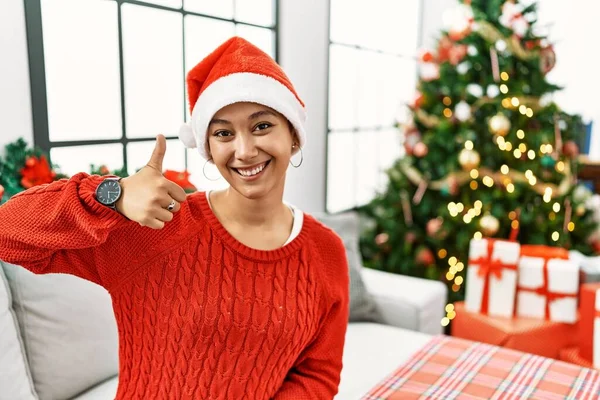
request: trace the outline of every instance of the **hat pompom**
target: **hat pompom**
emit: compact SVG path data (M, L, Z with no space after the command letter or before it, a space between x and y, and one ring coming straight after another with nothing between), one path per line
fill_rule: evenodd
M180 128L179 134L179 138L187 148L196 148L197 146L195 136L192 129L190 125L186 123L187 124L183 124Z

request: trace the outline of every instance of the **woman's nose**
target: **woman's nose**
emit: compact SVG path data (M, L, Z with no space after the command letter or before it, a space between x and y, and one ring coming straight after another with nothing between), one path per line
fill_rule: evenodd
M256 146L254 138L251 134L247 135L248 134L239 135L236 141L236 158L243 160L255 158L258 154L258 150Z

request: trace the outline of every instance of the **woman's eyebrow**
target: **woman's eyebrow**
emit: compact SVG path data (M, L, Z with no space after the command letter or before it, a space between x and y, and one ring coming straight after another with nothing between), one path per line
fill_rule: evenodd
M231 122L223 119L212 119L209 124L209 128L211 124L220 124L231 125Z
M265 115L270 115L276 117L277 117L277 114L269 110L260 110L262 111L258 111L252 114L248 117L248 120L252 120L262 116Z
M248 119L249 121L260 117L266 115L270 115L276 117L277 117L277 114L269 110L262 110L254 113L249 116ZM220 124L229 125L233 124L230 121L222 119L212 119L209 124L209 126L213 124Z

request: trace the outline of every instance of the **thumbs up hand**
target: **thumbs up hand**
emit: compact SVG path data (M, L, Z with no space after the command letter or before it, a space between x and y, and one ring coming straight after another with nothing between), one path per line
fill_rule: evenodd
M154 229L162 229L166 222L173 220L173 214L180 210L180 203L186 201L186 193L181 187L164 177L162 173L162 166L166 150L166 138L162 135L157 135L155 147L148 163L135 174L121 180L122 194L116 205L116 210L129 219L137 222L142 226L147 226ZM170 212L167 208L174 200L174 207Z

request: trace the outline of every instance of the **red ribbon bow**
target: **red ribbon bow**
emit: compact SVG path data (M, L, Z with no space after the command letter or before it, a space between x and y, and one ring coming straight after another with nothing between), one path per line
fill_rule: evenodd
M495 241L491 239L487 239L487 255L470 261L470 263L479 265L478 276L482 277L484 281L483 294L482 293L481 314L488 314L489 300L489 283L490 275L494 275L501 280L504 268L505 269L517 271L517 264L508 264L504 263L500 260L492 259L493 250Z

